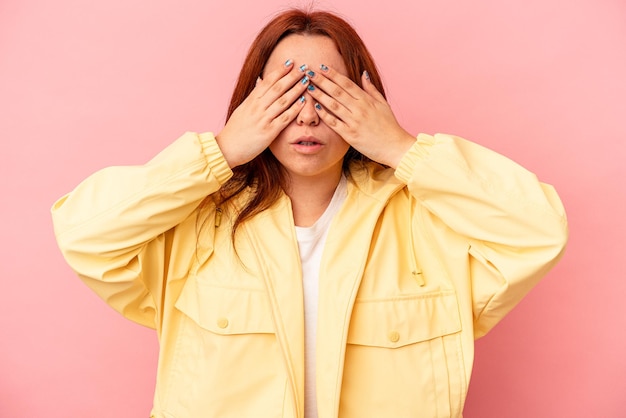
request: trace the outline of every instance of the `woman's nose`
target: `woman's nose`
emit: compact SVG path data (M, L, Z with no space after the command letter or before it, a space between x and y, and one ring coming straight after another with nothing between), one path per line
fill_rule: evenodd
M314 107L314 100L309 94L305 92L303 96L305 98L305 102L296 119L298 125L311 126L317 126L319 123L319 117L317 112Z

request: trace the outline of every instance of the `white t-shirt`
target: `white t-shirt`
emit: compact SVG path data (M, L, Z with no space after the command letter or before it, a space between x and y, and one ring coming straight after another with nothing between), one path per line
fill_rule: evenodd
M338 211L346 197L347 189L347 179L342 175L341 179L329 204L325 211L317 221L310 227L296 227L296 231L302 268L303 278L305 333L305 418L317 418L315 366L316 344L316 330L317 326L319 270L323 251L331 220Z

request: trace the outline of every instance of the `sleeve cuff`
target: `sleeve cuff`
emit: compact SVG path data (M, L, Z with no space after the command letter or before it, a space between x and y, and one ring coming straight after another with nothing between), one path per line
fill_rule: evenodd
M435 142L435 137L425 134L418 134L417 140L401 159L395 171L395 176L401 181L406 184L408 184L412 176L416 164L420 161L428 157L430 148Z
M223 184L234 174L225 159L215 139L214 133L209 132L198 134L198 135L202 150L206 158L208 166L210 167L212 173L220 184Z

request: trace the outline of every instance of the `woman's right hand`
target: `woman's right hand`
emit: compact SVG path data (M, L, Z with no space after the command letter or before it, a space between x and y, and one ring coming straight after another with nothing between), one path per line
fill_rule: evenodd
M301 98L309 83L309 79L288 60L289 64L280 69L267 74L264 79L259 78L255 87L245 100L234 111L221 132L215 136L224 157L231 168L247 163L265 150L278 135L285 128L295 119L304 104Z

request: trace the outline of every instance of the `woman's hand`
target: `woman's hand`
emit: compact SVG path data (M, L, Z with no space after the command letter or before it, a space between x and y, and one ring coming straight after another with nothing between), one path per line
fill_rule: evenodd
M304 104L301 98L309 83L309 78L299 70L295 69L292 61L288 60L283 68L270 73L263 79L258 79L255 87L249 95L232 114L222 131L216 135L216 140L227 162L231 168L247 163L266 149L285 127L294 120Z
M348 78L332 69L322 65L322 71L316 72L311 79L313 87L309 87L308 93L320 104L315 107L321 119L355 149L371 159L385 165L396 168L402 157L415 142L415 137L403 129L398 123L388 103L382 95L369 80L367 73L362 74L363 90Z

